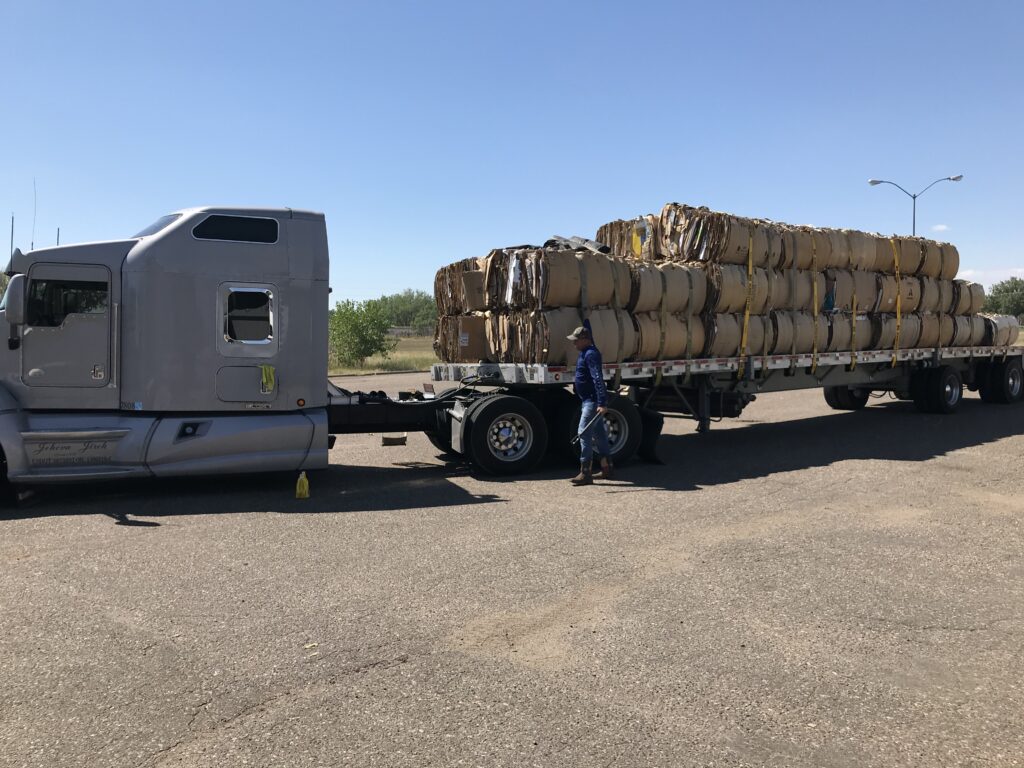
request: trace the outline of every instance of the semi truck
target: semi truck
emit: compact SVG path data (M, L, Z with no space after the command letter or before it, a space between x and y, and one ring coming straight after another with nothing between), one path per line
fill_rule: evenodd
M564 367L535 364L436 364L424 388L392 398L378 392L350 392L328 380L329 261L326 222L322 213L284 208L197 207L168 214L130 238L13 252L6 273L10 280L0 306L0 331L8 341L0 353L0 454L4 480L15 485L115 479L324 469L337 435L421 431L440 452L462 456L486 472L510 475L529 471L549 452L572 454L580 407L570 389L574 372ZM701 433L716 419L738 416L761 392L822 388L828 405L839 410L863 409L872 394L887 393L913 401L924 413L954 413L967 386L989 403L1019 402L1024 386L1020 348L992 346L674 360L638 360L603 367L612 392L606 417L614 461L654 455L664 413L693 417Z

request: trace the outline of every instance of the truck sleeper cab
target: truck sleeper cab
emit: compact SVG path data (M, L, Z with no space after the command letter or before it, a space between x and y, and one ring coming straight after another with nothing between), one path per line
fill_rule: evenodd
M168 215L129 239L39 249L26 254L16 250L6 273L12 277L0 308L0 331L8 341L0 351L0 440L8 479L15 483L123 477L312 469L327 466L327 341L328 255L324 215L288 209L192 208Z

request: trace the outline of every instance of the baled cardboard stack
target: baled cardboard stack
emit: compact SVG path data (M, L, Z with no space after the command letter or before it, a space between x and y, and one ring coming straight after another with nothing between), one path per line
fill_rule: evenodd
M434 346L446 362L513 362L573 365L577 352L564 337L586 317L594 327L596 342L606 362L831 352L836 351L1014 343L1020 329L1015 318L979 315L985 296L980 284L955 279L960 257L954 246L921 238L887 237L856 231L794 226L669 203L660 213L602 225L595 241L556 238L540 246L518 246L491 251L486 257L461 261L439 270L434 286L440 317ZM831 288L834 300L826 307L826 295Z

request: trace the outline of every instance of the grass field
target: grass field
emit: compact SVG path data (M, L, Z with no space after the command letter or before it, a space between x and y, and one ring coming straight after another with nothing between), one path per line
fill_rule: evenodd
M382 372L407 371L426 371L434 363L439 362L434 353L432 345L433 341L431 337L408 337L399 339L397 347L385 358L376 355L367 359L362 367L331 367L330 374L335 375Z

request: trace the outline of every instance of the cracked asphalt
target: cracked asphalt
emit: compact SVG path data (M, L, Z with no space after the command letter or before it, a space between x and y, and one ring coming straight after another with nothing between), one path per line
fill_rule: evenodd
M295 501L293 475L48 489L0 515L0 766L178 767L277 766L1004 766L1024 765L1024 506L1019 493L1024 443L1024 407L984 405L971 395L952 417L919 415L909 404L880 399L860 414L830 412L817 391L763 396L738 419L699 437L687 420L667 419L661 465L632 463L611 482L573 490L567 467L549 464L532 477L502 480L476 475L460 464L443 462L422 435L410 435L407 447L383 447L373 434L338 438L331 470L311 476L311 499ZM346 386L393 390L421 383L420 375L352 382Z

